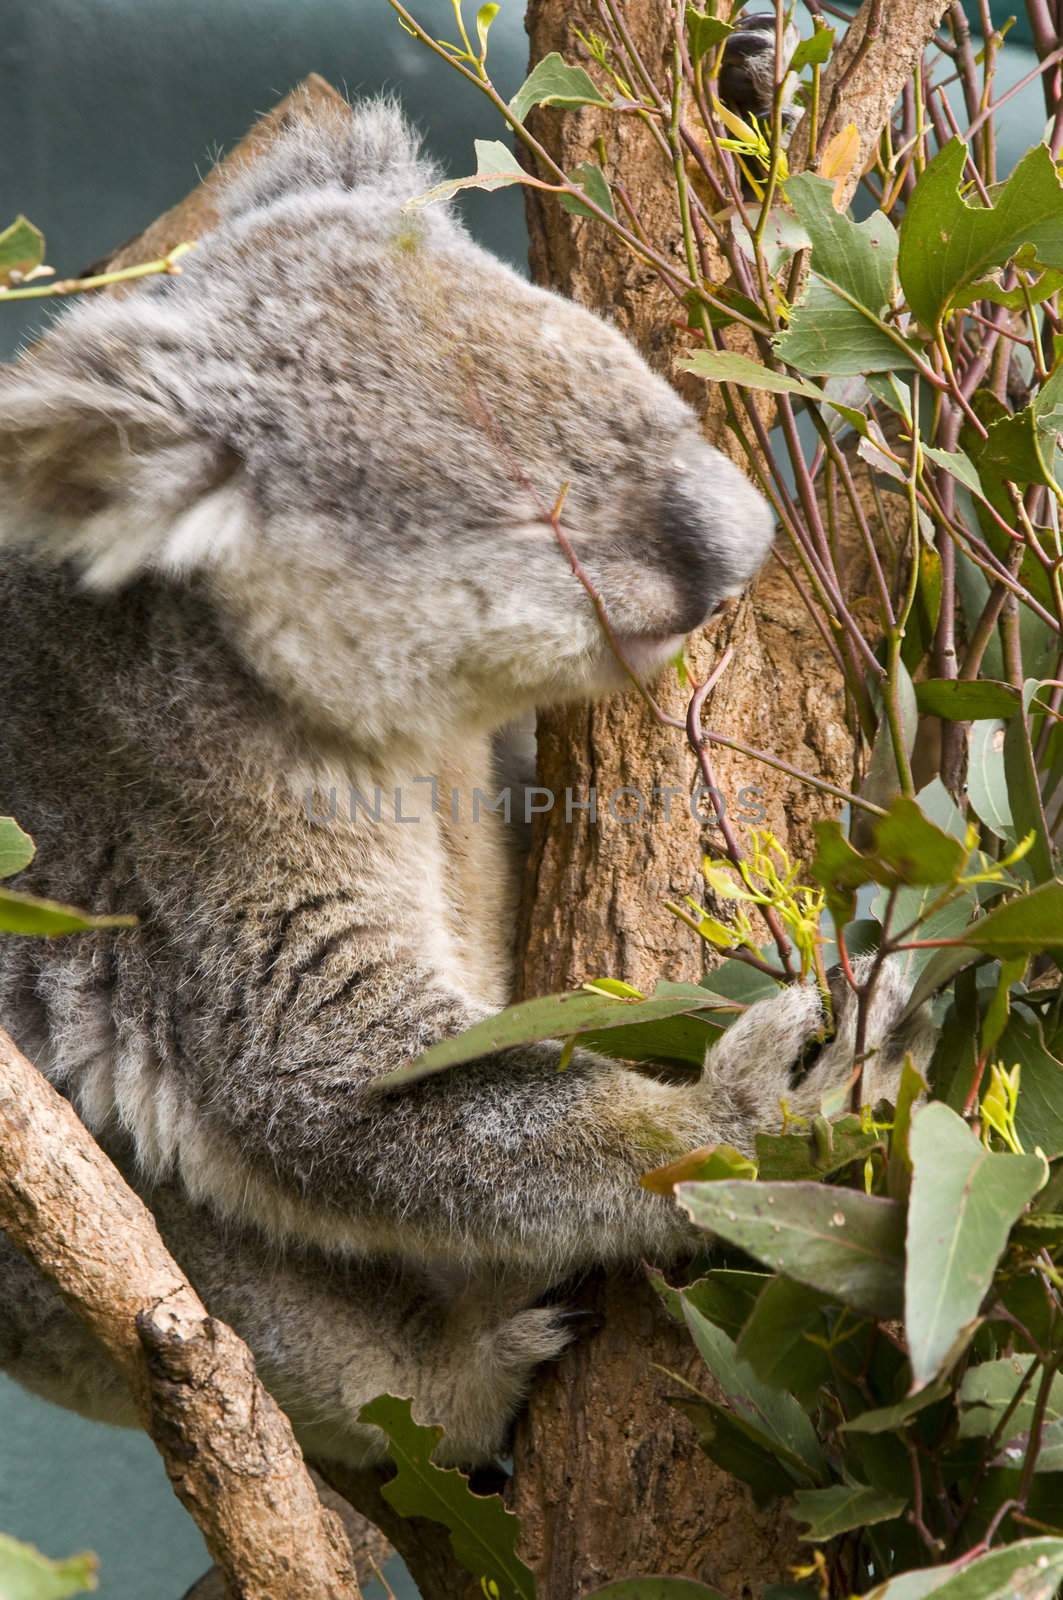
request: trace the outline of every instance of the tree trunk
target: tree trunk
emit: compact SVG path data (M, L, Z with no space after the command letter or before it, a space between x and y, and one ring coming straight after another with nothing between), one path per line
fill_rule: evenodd
M775 1509L758 1513L745 1489L700 1453L692 1427L663 1398L676 1386L658 1368L681 1373L712 1393L712 1385L686 1334L668 1321L640 1274L592 1280L575 1298L599 1322L535 1387L515 1445L514 1507L522 1519L524 1558L540 1573L540 1600L572 1600L613 1579L646 1574L693 1576L737 1597L784 1579L797 1547L790 1522ZM539 718L539 782L556 792L598 790L598 819L578 811L569 823L558 806L537 820L522 909L520 989L525 996L557 991L606 974L651 988L658 978L697 980L706 968L708 949L662 908L701 886L701 853L719 854L719 834L694 815L686 799L696 780L694 758L678 731L658 726L637 696L548 713ZM690 644L692 670L701 681L728 645L734 661L707 703L705 723L847 789L853 779L854 743L846 724L842 685L822 640L777 562L770 562L748 597ZM673 358L689 340L676 325L677 305L651 270L628 255L607 231L528 190L532 271L536 279L609 316L700 411L710 441L735 456L717 390L673 371ZM825 86L835 129L855 121L865 155L871 152L903 82L944 11L944 0L889 0L889 7L867 0ZM605 150L607 169L620 177L657 250L681 258L671 170L640 120L590 109L538 111L533 131L567 172ZM815 792L750 759L721 750L714 758L716 782L740 838L747 824L767 825L795 856L808 858L812 823L825 809ZM527 21L533 63L556 50L570 62L585 58L577 34L597 27L594 0L530 0ZM654 81L663 84L671 39L670 9L656 0L627 0L622 18ZM607 799L620 788L638 789L646 812L635 824L616 821ZM654 691L667 712L682 715L688 697L671 671ZM858 559L844 592L865 593Z

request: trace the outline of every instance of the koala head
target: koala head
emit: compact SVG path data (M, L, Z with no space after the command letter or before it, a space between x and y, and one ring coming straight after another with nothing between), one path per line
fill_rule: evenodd
M649 673L758 569L773 536L767 507L732 464L702 441L694 414L605 320L532 285L475 245L445 206L403 207L436 179L395 107L376 102L293 128L223 193L221 220L176 276L150 279L128 296L81 302L0 383L0 536L80 567L86 585L114 590L136 576L203 594L250 668L300 714L344 737L385 745L417 728L492 727L533 705L606 692L623 681L592 604L559 543L548 514L566 485L562 524L634 667Z

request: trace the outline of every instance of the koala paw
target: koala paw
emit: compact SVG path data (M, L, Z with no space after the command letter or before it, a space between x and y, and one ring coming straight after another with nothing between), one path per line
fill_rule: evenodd
M830 979L834 1016L834 1036L824 1044L827 1020L820 992L812 982L796 984L750 1007L708 1053L702 1089L720 1111L722 1120L738 1130L735 1142L749 1148L754 1133L778 1126L780 1102L785 1101L797 1115L817 1114L825 1096L846 1086L854 1070L859 1001L837 969ZM885 962L873 990L864 1043L864 1102L894 1098L905 1057L910 1053L918 1070L927 1070L936 1040L927 1006L902 1021L912 985L894 962ZM858 982L869 973L870 956L854 964Z
M776 39L774 14L756 14L739 17L725 47L720 79L720 94L723 101L740 115L771 116L775 86L775 55ZM788 77L784 89L783 120L788 132L799 118L800 112L791 103L797 80ZM798 30L790 23L784 37L785 60L789 61L799 41Z

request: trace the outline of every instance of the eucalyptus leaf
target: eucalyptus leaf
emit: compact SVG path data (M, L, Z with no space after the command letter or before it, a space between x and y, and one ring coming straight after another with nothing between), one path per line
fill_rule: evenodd
M0 816L0 879L15 875L25 869L33 859L35 852L35 846L32 839L19 826L13 817Z
M517 122L523 123L529 110L538 105L571 108L585 105L608 106L611 102L601 92L583 68L567 64L559 53L551 52L539 61L509 104L509 110Z
M940 1600L1051 1600L1063 1578L1063 1538L1036 1538L998 1547L972 1559L965 1557L951 1564L904 1572L867 1592L863 1600L922 1600L932 1593Z
M615 998L582 990L518 1003L429 1048L419 1058L374 1081L373 1089L385 1091L501 1050L532 1043L648 1023L656 1023L679 1015L719 1009L720 997L710 991L682 985L679 993L659 993L645 1000Z
M910 1139L912 1179L908 1211L905 1286L905 1326L915 1388L930 1383L948 1365L966 1331L974 1324L1015 1221L1047 1179L1047 1163L1041 1157L988 1152L957 1114L939 1102L918 1108L913 1117Z
M861 1484L846 1484L823 1489L795 1491L792 1514L795 1519L808 1525L802 1535L803 1539L813 1542L827 1541L851 1530L899 1517L906 1508L908 1501Z
M798 1481L815 1483L822 1480L827 1471L826 1457L808 1415L793 1397L758 1378L749 1364L738 1356L734 1343L684 1297L685 1320L700 1355L734 1407L771 1441L772 1448Z
M136 925L136 917L123 915L109 915L93 916L61 903L11 890L0 889L0 934L8 933L34 937L53 937L101 929L128 927Z
M45 256L45 239L40 230L23 215L19 215L15 220L0 232L0 286L9 286L43 264Z
M916 696L920 712L954 721L1003 720L1013 718L1021 708L1021 698L1013 685L993 680L928 679L916 685Z
M772 1268L857 1310L883 1318L898 1317L903 1301L904 1211L893 1201L812 1182L750 1184L726 1182L714 1184L684 1183L677 1188L677 1199L698 1226L742 1249Z
M444 1432L440 1426L422 1426L412 1419L410 1401L383 1394L360 1408L359 1421L382 1429L397 1472L380 1490L390 1505L404 1517L420 1516L442 1524L448 1529L455 1558L477 1579L491 1581L500 1600L535 1600L534 1576L515 1552L520 1523L497 1495L474 1495L465 1476L455 1468L439 1468L431 1458Z
M807 66L824 65L829 58L834 42L836 29L817 22L814 33L799 43L789 63L789 70L799 73Z
M616 215L608 182L602 169L593 163L584 162L577 165L568 176L570 181L580 188L597 207L609 217ZM559 198L562 208L570 213L594 220L596 213L573 196L562 194Z
M62 1561L52 1561L32 1546L21 1542L5 1534L0 1534L0 1593L4 1600L62 1600L97 1589L97 1558L91 1554L81 1554Z
M909 306L929 332L935 329L960 291L1010 261L1020 249L1031 245L1042 266L1063 268L1063 191L1049 150L1039 143L1028 150L996 193L992 207L970 203L959 193L967 158L967 146L955 138L927 165L908 202L901 230L898 267Z
M999 716L992 719L975 719L970 732L968 774L968 798L977 818L995 835L1009 843L1014 842L1014 829L1004 761L1005 727Z
M725 42L735 31L734 27L722 19L710 15L689 3L685 12L688 46L692 66L696 65L709 50Z
M528 176L510 149L499 141L474 140L477 166L474 175L445 181L406 202L403 209L410 211L447 199L461 190L475 188L490 191L525 181Z

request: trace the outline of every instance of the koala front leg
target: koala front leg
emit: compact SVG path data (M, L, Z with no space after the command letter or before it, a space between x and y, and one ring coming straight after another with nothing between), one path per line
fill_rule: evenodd
M309 900L297 944L275 956L260 988L247 980L263 964L251 950L229 960L233 989L216 984L209 1009L175 1008L175 1026L158 1038L167 1053L156 1092L131 1092L118 1109L136 1135L141 1160L158 1172L175 1166L189 1195L235 1218L254 1217L274 1234L344 1252L387 1253L409 1261L507 1262L556 1279L583 1265L683 1253L694 1235L671 1201L640 1188L640 1175L696 1146L720 1140L749 1144L759 1106L742 1083L670 1086L582 1050L560 1071L560 1047L550 1043L499 1052L397 1091L379 1092L375 1081L435 1042L463 1031L485 1013L407 949L365 925L363 909L322 912ZM231 951L241 932L222 927L217 935Z

